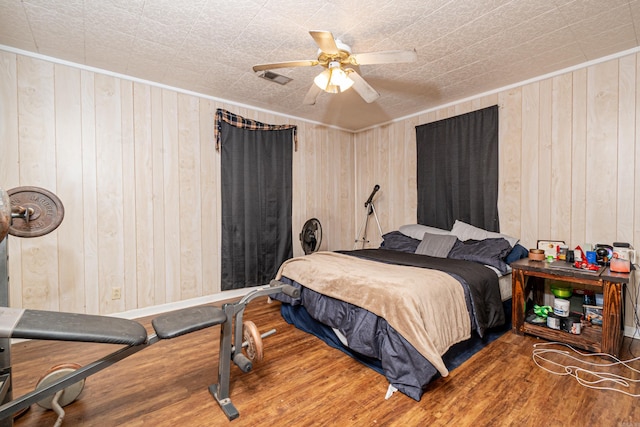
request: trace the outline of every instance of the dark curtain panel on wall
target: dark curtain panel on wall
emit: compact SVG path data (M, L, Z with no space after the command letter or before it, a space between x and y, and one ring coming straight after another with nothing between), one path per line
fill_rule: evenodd
M484 109L416 127L417 155L417 196L418 208L417 217L418 223L449 230L457 219L490 231L499 231L499 223L497 203L498 193L498 106L493 106Z
M281 263L292 256L291 216L292 212L292 152L293 130L258 130L242 129L221 121L220 126L221 147L222 227L221 280L222 290L264 285L274 278Z

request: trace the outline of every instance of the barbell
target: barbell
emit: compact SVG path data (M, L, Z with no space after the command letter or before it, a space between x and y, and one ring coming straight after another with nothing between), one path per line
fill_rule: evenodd
M26 186L14 188L4 192L0 187L0 243L9 234L14 236L27 238L43 236L55 230L61 223L64 217L64 208L60 199L53 193L43 188L31 186Z

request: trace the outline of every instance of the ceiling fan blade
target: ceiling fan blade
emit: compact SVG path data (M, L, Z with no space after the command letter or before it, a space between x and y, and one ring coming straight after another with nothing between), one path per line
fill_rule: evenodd
M353 88L367 103L371 103L380 97L380 94L359 75L355 70L351 69L347 69L348 76L354 83Z
M313 38L320 49L324 52L328 54L334 55L340 53L334 38L331 32L325 31L308 31Z
M253 66L253 71L256 72L269 70L281 68L287 68L298 67L313 66L318 65L318 60L300 60L298 61L292 61L277 63L265 64L261 64Z
M351 63L355 65L384 64L393 63L398 63L415 62L417 59L417 54L415 50L394 50L392 51L385 51L365 53L355 54L351 54L350 59Z
M317 97L323 91L314 83L313 82L303 101L304 106L305 105L315 105Z

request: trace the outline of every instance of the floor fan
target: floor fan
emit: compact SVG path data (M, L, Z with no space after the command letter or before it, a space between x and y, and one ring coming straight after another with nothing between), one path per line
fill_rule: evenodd
M320 223L318 219L313 218L306 221L302 228L300 235L300 239L303 251L306 255L310 254L319 250L322 239L322 228Z

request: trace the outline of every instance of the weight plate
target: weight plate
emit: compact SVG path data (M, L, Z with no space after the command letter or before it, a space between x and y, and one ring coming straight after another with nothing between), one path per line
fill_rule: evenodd
M246 352L249 359L259 361L263 360L263 347L262 338L260 333L254 322L250 321L243 321L243 339L247 344Z
M40 378L35 389L36 391L52 384L64 376L75 371L81 367L81 365L73 363L67 363L54 366ZM85 380L83 379L63 389L64 391L58 400L58 404L63 407L75 401L83 389ZM52 404L55 394L37 402L38 405L46 409L52 409Z
M21 212L27 209L30 213L28 222L25 218L18 217L14 217L9 228L9 234L19 237L36 237L48 234L56 229L61 223L64 217L64 208L59 198L54 194L47 190L37 187L18 187L7 191L13 212Z
M9 231L11 223L11 206L9 197L6 191L0 188L0 242L5 238Z

